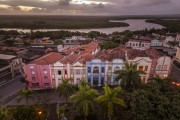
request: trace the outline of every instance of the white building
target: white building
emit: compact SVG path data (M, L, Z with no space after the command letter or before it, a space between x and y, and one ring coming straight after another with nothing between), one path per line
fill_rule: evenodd
M137 49L144 50L149 49L151 45L151 41L149 40L130 40L126 43L126 47L129 47L133 49Z
M166 37L164 41L166 43L170 42L174 42L175 40L175 38L171 36L166 36Z
M157 61L156 66L156 74L162 77L167 77L169 74L169 72L171 68L169 67L171 67L171 63L172 61L170 57L166 56L164 56L160 57Z
M146 74L141 74L141 76L140 74L142 82L147 83L147 81L150 75L151 66L152 64L152 60L148 57L136 57L136 58L132 60L128 60L128 62L135 64L137 64L137 69L141 71L144 71L145 73Z

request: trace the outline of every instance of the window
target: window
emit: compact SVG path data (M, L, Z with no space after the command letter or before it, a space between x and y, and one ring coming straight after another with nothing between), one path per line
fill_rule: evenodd
M32 74L35 74L35 71L31 71Z
M91 73L91 67L88 67L88 73Z
M99 73L99 68L98 67L94 67L93 72L94 73Z
M66 76L67 73L67 70L64 71Z
M32 87L35 88L39 88L39 83L32 83Z
M77 69L76 72L77 75L80 75L81 73L80 69Z
M136 43L136 46L138 46L138 43Z
M36 79L36 77L32 77L32 81L35 81Z
M88 83L91 83L91 77L88 77Z
M166 71L168 66L166 65L164 65L163 67L163 71L164 69Z
M58 75L61 75L61 70L58 70Z
M45 75L46 73L47 75L47 70L46 69L43 70Z
M143 66L139 66L139 71L143 71Z
M103 73L105 72L105 68L103 66L101 69L102 74Z
M142 79L144 83L146 80L146 76L142 76L144 77Z
M114 69L114 71L116 71L120 70L120 67L116 66Z
M51 87L50 86L50 84L48 83L44 83L44 87L47 88Z
M157 68L157 70L161 70L161 65L158 65Z
M44 76L44 79L48 79L48 76Z
M142 47L144 47L144 44L142 44Z
M109 67L108 70L111 70L113 68Z
M145 66L145 71L148 71L148 66Z

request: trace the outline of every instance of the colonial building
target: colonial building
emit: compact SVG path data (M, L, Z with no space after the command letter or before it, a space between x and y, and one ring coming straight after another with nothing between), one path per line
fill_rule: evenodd
M137 49L144 50L149 49L151 45L151 41L149 40L130 40L126 43L126 47L129 47L133 49Z
M24 66L24 71L26 75L26 79L28 82L28 86L29 88L34 90L39 89L44 89L51 88L55 87L56 83L55 84L55 79L53 79L53 71L51 69L52 64L59 60L63 58L63 56L62 55L58 53L52 53L54 52L47 54L39 58Z

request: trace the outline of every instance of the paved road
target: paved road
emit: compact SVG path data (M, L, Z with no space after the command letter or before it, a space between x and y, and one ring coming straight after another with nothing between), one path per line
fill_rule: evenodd
M19 79L21 78L21 76L17 76L19 77L16 77L4 84L0 86L0 93L1 99L0 97L1 101L2 101L8 98L9 97L10 97L22 89L26 87L26 84L21 82Z

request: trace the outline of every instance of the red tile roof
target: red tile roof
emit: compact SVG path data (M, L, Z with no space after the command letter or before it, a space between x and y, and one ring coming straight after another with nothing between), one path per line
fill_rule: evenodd
M52 64L59 60L63 58L64 56L59 53L58 53L53 52L49 53L31 62L30 64L46 65Z
M127 51L128 60L129 59L131 60L136 58L137 57L150 57L152 59L156 59L164 55L165 54L163 54L160 52L156 50L151 48L146 50L140 50L136 49L126 48L122 45L118 47L110 50L103 50L99 51L95 57L94 58L100 59L105 61L106 60L112 61L114 59L121 59L125 60L126 56L125 55Z

